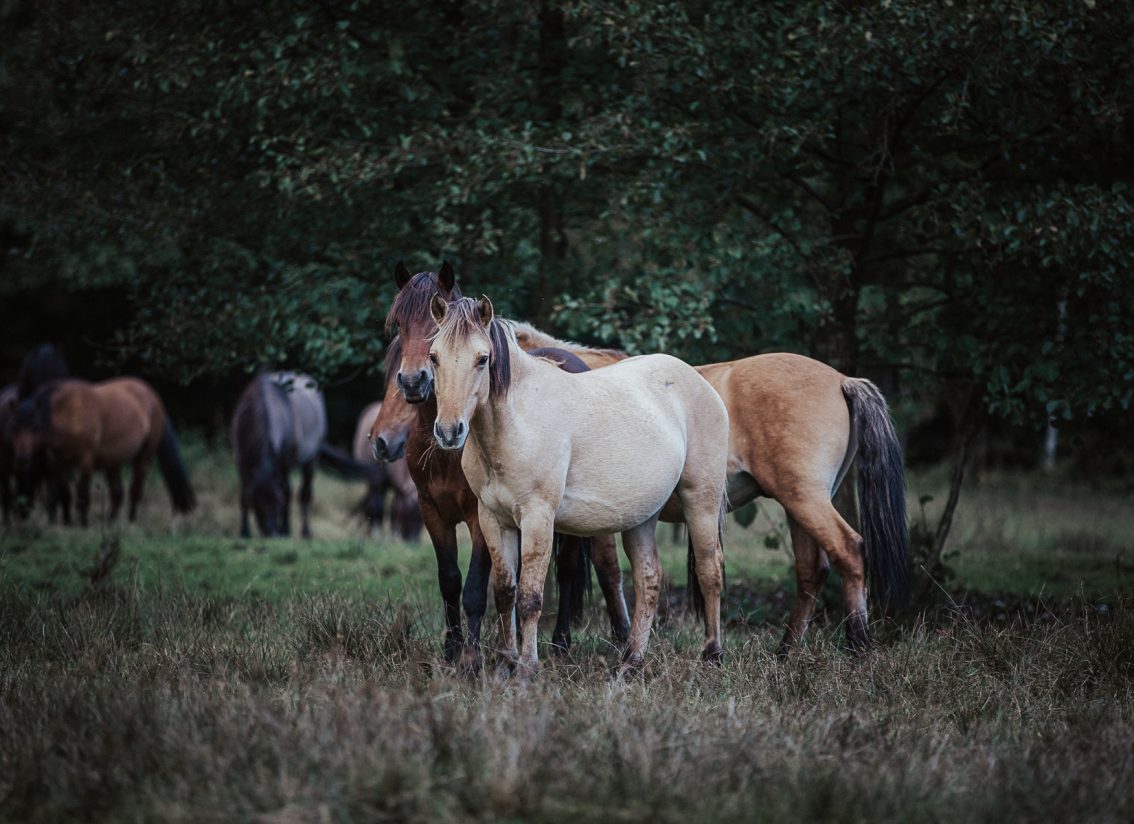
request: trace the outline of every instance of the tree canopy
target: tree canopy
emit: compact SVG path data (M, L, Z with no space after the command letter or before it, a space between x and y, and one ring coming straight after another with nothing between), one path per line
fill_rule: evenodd
M25 2L3 6L0 135L6 160L0 206L5 304L21 296L109 289L121 295L122 317L105 345L186 379L287 362L323 374L379 366L393 263L405 258L416 271L453 259L467 286L489 294L502 312L632 351L668 350L696 362L775 350L801 351L898 388L914 403L946 396L961 406L1034 424L1128 408L1134 394L1134 126L1134 10L1125 4L1082 2L802 2L498 3L454 0L249 3Z

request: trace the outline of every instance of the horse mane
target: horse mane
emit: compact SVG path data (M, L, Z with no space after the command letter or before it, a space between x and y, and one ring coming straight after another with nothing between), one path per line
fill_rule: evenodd
M607 348L597 348L557 338L539 329L527 322L513 321L514 334L519 346L526 351L535 348L551 348L563 350L576 354L581 353L608 357L618 360L625 358L626 354L619 350Z
M29 396L22 399L17 394L18 404L13 422L17 428L30 428L38 434L45 433L50 427L52 398L59 385L59 381L52 380L42 385Z
M510 344L517 344L511 322L494 316L488 328L488 333L492 347L492 354L489 366L490 382L490 397L496 399L505 397L511 383L511 359ZM484 332L484 327L480 320L476 301L471 298L461 297L450 303L444 321L432 337L446 346L460 345L473 334Z
M431 321L430 302L435 294L444 293L437 274L431 271L424 271L416 274L397 293L385 319L385 330L387 334L393 331L395 327L403 327L417 321ZM391 341L386 350L385 357L385 380L387 387L392 377L400 369L402 354L402 347L399 333ZM447 299L451 300L463 297L459 287L456 283L449 292Z
M23 358L18 379L18 399L29 399L39 388L52 381L69 377L70 373L66 363L62 356L52 344L42 344Z

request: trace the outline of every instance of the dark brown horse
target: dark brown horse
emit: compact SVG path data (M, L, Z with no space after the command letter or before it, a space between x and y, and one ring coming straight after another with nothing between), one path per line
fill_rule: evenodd
M479 667L481 626L487 605L487 590L491 559L479 524L478 501L468 485L461 467L461 453L436 449L433 432L437 409L432 390L432 368L429 358L429 339L437 330L428 305L436 293L449 301L461 297L452 267L446 262L437 273L422 272L412 276L402 263L397 266L394 277L399 290L387 317L387 328L399 330L386 353L386 400L371 430L371 442L378 460L395 460L404 454L418 490L423 518L435 549L446 621L445 658L454 662L464 646L465 666ZM580 545L570 541L560 547L557 563L561 604L553 643L564 649L570 642L571 609L563 605L580 604L585 568L579 556ZM629 620L622 594L621 574L611 537L593 545L594 563L607 603L615 636L624 641L629 631ZM464 522L472 540L472 553L463 591L463 605L468 621L468 643L466 647L461 628L462 579L457 556L456 526Z
M18 406L13 427L13 440L18 486L21 496L30 495L36 454L43 449L50 478L62 487L72 471L78 470L77 505L80 523L85 526L88 520L91 476L96 470L105 473L110 493L110 518L115 519L123 503L122 465L132 463L129 518L134 521L149 467L156 456L175 511L188 513L196 503L180 453L176 436L159 397L147 383L135 378L118 378L94 384L72 378L48 383ZM64 509L64 520L69 521L69 513Z

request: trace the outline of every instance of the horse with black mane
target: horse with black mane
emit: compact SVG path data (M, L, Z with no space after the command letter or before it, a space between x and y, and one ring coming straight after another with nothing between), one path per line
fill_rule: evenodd
M367 494L358 507L367 522L368 530L380 529L388 513L390 528L404 541L417 541L424 526L420 510L417 490L404 460L386 462L377 460L369 441L369 433L382 408L382 403L378 401L366 406L359 416L352 445L352 458L365 468L365 478L367 482ZM387 494L391 499L387 514Z

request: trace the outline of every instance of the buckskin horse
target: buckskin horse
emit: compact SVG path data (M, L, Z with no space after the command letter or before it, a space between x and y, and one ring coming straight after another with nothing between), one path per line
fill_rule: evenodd
M123 377L96 383L75 379L51 380L18 406L13 426L13 448L21 497L31 496L36 456L41 449L46 458L49 478L62 489L70 472L78 469L77 506L80 523L87 526L92 473L103 471L109 487L111 521L116 518L123 501L121 466L132 463L129 520L135 520L149 466L156 457L175 512L189 512L196 502L173 429L160 398L149 385L136 378Z
M378 460L396 460L404 455L418 491L422 514L437 557L439 584L445 608L445 658L452 663L464 649L464 668L479 667L481 625L486 608L491 559L479 525L477 500L464 477L459 455L437 449L432 436L437 404L432 392L432 366L428 359L429 339L438 329L428 307L432 296L439 293L450 300L461 296L451 265L444 263L438 272L422 272L412 275L401 262L395 268L395 282L399 290L387 316L387 329L399 331L388 347L386 357L386 393L380 413L371 428L370 441ZM569 647L571 620L580 614L587 572L581 544L569 538L557 552L560 608L552 643L561 650ZM629 624L614 541L610 535L592 539L591 557L606 602L614 637L620 641L627 637ZM463 590L457 550L456 526L463 522L467 526L473 546ZM464 644L461 622L462 599L468 623L468 645ZM596 364L608 356L594 355Z
M495 317L489 299L461 298L451 303L435 294L429 308L439 328L430 345L437 405L434 439L444 451L463 450L461 464L469 484L480 502L480 523L492 555L497 612L502 616L502 666L525 677L538 669L537 632L554 531L583 536L620 532L634 575L635 614L619 672L634 671L642 666L660 593L661 571L655 538L658 515L670 499L690 532L696 578L704 594L705 642L701 657L712 664L721 661L720 595L723 584L721 525L726 510L725 479L728 456L728 416L722 399L689 365L665 354L626 359L608 367L571 376L520 349L507 323ZM523 650L518 649L512 609L519 613Z

